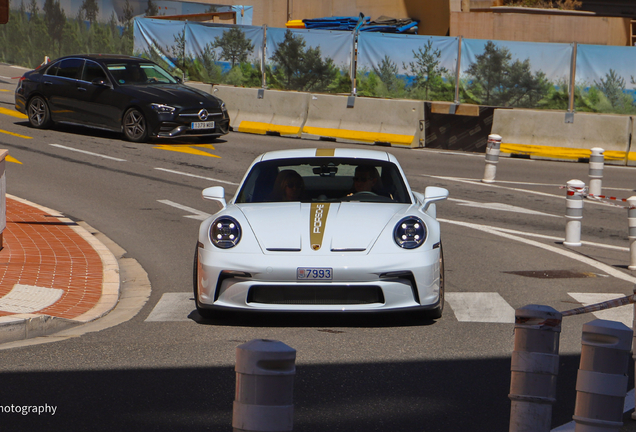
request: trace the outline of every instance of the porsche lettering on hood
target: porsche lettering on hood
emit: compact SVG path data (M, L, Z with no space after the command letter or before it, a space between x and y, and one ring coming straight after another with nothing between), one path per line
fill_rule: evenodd
M240 205L241 210L247 219L259 243L265 252L295 251L308 250L325 252L338 251L368 251L394 215L403 211L408 205L399 205L385 206L366 203L306 203L292 202L290 203L272 203L266 207L258 206Z

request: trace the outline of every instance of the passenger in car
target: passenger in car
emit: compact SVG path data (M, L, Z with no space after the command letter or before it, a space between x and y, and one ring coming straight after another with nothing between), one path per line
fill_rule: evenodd
M270 201L299 201L304 191L304 182L301 176L294 170L289 169L279 172L275 180L273 190L270 196Z

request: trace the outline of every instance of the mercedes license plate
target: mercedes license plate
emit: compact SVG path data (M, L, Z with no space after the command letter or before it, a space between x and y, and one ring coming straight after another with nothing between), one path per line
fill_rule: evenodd
M191 125L191 129L195 130L202 129L214 129L215 125L215 121L207 121L205 122L192 122Z
M304 267L300 268L297 268L297 280L332 280L333 276L333 272L332 268L319 268Z

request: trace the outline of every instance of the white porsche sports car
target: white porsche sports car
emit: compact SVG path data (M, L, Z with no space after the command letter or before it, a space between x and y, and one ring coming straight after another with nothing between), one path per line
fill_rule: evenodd
M396 158L387 152L362 149L301 149L265 153L258 157L248 169L235 196L226 204L223 186L214 186L203 190L203 198L220 202L222 209L201 223L194 265L194 295L199 315L210 318L216 310L319 312L352 312L421 310L430 318L441 318L444 304L444 265L439 223L436 219L436 202L447 198L448 190L436 187L427 187L424 194L412 191Z

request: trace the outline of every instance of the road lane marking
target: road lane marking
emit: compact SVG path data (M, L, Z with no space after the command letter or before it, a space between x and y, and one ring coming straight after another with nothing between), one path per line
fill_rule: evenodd
M0 89L0 92L8 92L11 90L4 89Z
M145 322L163 322L186 321L193 321L187 317L195 308L193 297L193 293L164 293L157 304L146 319Z
M201 156L205 156L219 158L221 157L210 153L192 147L199 147L210 148L215 149L210 145L199 145L195 146L179 145L158 145L153 148L158 149L179 152Z
M173 202L169 200L157 200L158 202L186 211L192 214L184 216L184 217L193 219L198 220L204 220L211 216L211 214L206 213L190 207Z
M162 168L154 168L157 170L180 175L196 178L207 180L214 182L238 186L238 183L211 178L183 172L168 169Z
M14 136L25 139L32 139L32 137L22 135L7 131L3 130L0 129L0 133L2 133Z
M463 292L446 292L445 297L445 301L449 304L459 322L504 323L515 323L515 311L503 298L499 293L493 292L475 292L471 293Z
M29 119L26 115L14 110L0 107L0 114L3 114L22 119Z
M536 191L517 188L506 187L489 183L484 183L479 180L464 179L455 177L437 176L422 174L419 176L433 178L444 180L455 181L457 182L496 188L529 194L543 196L551 197L561 199L566 199L565 194L559 195L552 194ZM601 205L607 207L614 207L613 205L604 202L591 200L587 200L584 202L591 204Z
M74 148L58 144L49 144L54 147L63 149L77 152L93 156L95 156L111 160L123 162L127 160L114 157L101 154L88 151Z
M473 207L477 208L495 210L512 212L533 215L537 215L560 218L565 217L561 215L554 215L532 210L501 203L483 203L471 201L452 198L448 198L448 201L457 202L461 206Z
M20 164L22 164L22 162L21 162L15 158L9 155L8 154L5 158L6 161L9 162Z
M595 260L568 250L545 244L532 240L524 238L501 231L495 227L464 222L441 219L438 218L438 221L466 227L478 230L498 236L506 238L547 250L575 260L595 268L615 278L623 280L632 284L636 284L636 278L620 271L611 266L602 263Z

